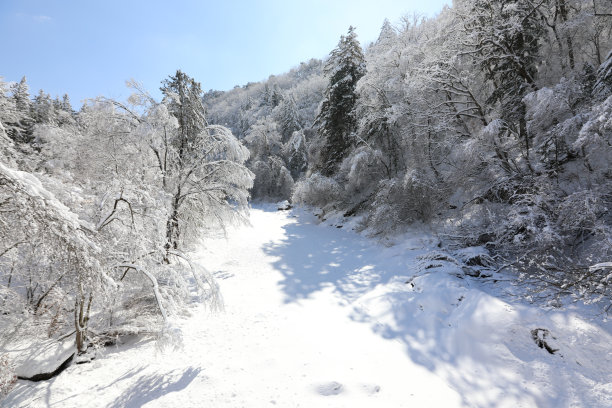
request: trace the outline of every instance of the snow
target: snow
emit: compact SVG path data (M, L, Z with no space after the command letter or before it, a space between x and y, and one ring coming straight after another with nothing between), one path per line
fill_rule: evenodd
M602 262L604 263L600 263L590 266L589 269L592 270L596 270L606 268L612 268L612 262Z
M190 407L423 407L427 406L454 407L599 407L612 406L612 337L609 322L586 306L547 310L502 296L499 285L494 291L477 279L462 277L460 266L450 262L423 270L423 260L436 250L436 239L422 232L409 233L389 248L350 231L349 224L340 229L318 224L317 218L303 210L276 211L276 206L251 210L251 224L228 231L228 239L210 239L193 258L215 274L225 301L225 313L212 313L201 306L193 307L191 315L176 323L183 335L183 349L158 352L154 341L136 337L124 340L122 345L111 348L90 364L73 365L52 381L33 383L21 381L2 404L12 407L167 407L171 406ZM560 350L552 354L534 344L531 331L539 328L548 330L551 348ZM482 254L476 248L466 251L466 257Z
M23 339L24 340L11 344L11 347L7 349L3 347L4 351L11 360L15 366L15 374L20 377L31 378L37 375L53 373L69 358L75 353L73 340L65 340L61 342L46 340L47 341Z

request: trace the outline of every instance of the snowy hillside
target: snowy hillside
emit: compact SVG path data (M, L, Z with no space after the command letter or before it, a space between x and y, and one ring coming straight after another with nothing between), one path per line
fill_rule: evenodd
M304 210L277 211L270 208L251 210L251 225L230 229L228 239L209 239L196 252L197 261L214 272L225 301L225 312L212 313L195 304L178 324L184 337L181 349L158 351L155 342L145 337L128 338L109 348L91 363L74 365L50 381L36 383L21 381L1 404L7 407L264 407L268 406L291 407L612 407L612 324L593 307L575 306L562 310L544 310L507 295L515 290L499 275L486 280L464 276L460 267L435 255L437 239L423 232L412 232L388 248L344 228L318 224L318 219ZM536 344L537 337L555 350L553 355Z
M5 1L0 5L0 36L8 62L0 74L0 406L14 407L299 407L612 407L612 81L612 0L439 0L437 13L382 17L378 37L367 34L365 23L376 18L368 7L384 12L383 1L340 4L232 4L226 17L214 13L228 2L189 2L169 11L166 4L121 5L121 20L99 17L118 8L105 2L62 11L60 3ZM255 73L278 56L306 61L277 76ZM73 84L60 99L60 76L47 77L49 89L33 93L42 79L33 72L44 65L44 74L69 73ZM129 72L125 93L109 92L115 73ZM93 99L70 98L85 93L82 83L96 86ZM311 43L326 49L308 52L323 59L298 56ZM265 77L263 81L218 89L214 81L234 84ZM65 38L80 38L88 42L65 50ZM406 9L437 2L406 2ZM165 51L179 50L192 64ZM221 68L222 79L203 68ZM314 14L295 13L298 6ZM87 24L92 17L105 26ZM215 29L205 36L199 28Z

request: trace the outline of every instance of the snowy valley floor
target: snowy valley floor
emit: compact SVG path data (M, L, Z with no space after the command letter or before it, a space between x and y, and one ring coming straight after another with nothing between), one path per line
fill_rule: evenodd
M612 407L612 325L592 307L548 311L490 294L497 292L476 279L457 278L448 267L424 269L422 256L436 249L435 240L421 233L406 236L400 244L387 248L343 228L317 224L315 217L300 210L281 212L254 209L251 214L252 226L230 229L228 239L209 240L196 258L214 273L220 284L226 307L225 312L212 314L198 306L192 310L192 316L179 321L185 342L181 350L158 353L153 341L141 340L107 349L104 355L91 363L72 366L51 381L33 383L20 381L11 394L0 405L10 407L458 407ZM535 345L530 332L538 328L550 330L550 344L559 351L553 355Z

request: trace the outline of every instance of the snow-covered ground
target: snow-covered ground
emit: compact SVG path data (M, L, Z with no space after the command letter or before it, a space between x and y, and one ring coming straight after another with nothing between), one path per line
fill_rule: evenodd
M191 316L178 322L185 340L181 350L158 352L154 342L138 338L108 350L91 364L73 365L53 380L37 383L21 382L0 405L11 407L362 407L612 407L612 331L609 322L594 308L583 307L548 311L492 294L500 289L484 286L479 280L458 277L449 265L426 264L427 254L435 250L435 240L423 233L407 234L397 245L387 248L344 228L318 225L315 217L300 209L280 212L254 209L251 214L252 226L230 229L228 239L208 240L196 258L218 278L227 310L213 315L200 306L193 308ZM536 345L531 333L536 329L549 330L545 340L557 351L553 355Z

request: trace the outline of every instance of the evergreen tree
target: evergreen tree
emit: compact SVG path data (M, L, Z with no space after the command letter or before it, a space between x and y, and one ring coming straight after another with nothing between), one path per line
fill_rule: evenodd
M395 30L392 26L388 19L385 19L381 28L381 31L377 40L375 43L375 46L390 46L397 38L397 34Z
M9 87L7 83L3 81L2 77L0 77L0 122L6 129L7 124L15 122L17 115L14 100L8 93L8 89Z
M163 85L160 89L162 92L168 105L169 112L177 119L179 126L179 136L177 139L180 159L183 160L190 148L190 141L206 126L205 109L202 103L202 92L200 84L178 69L175 75L163 81Z
M55 111L54 105L49 94L47 94L41 89L38 94L34 99L31 109L31 115L34 121L41 124L47 124L55 122Z
M273 108L279 105L283 100L282 92L281 91L278 85L279 84L274 84L273 89L270 95L270 103L272 108Z
M61 126L70 123L74 120L75 113L72 108L68 94L64 94L61 100L57 95L53 100L52 103L55 118L53 119Z
M190 158L197 145L196 141L197 137L206 125L205 110L202 101L202 92L200 84L178 69L176 74L163 81L163 85L160 89L164 95L169 111L178 121L177 137L173 141L173 146L176 150L177 160L173 162L175 168L168 168L162 169L166 175L174 174L178 178L174 186L167 186L173 190L170 216L167 223L167 249L178 249L180 238L179 224L181 201L183 196L184 180L184 170L192 166ZM166 183L167 178L164 178L164 188Z
M298 111L294 97L291 95L283 100L280 107L280 114L278 119L278 123L280 124L282 136L282 140L285 142L289 140L295 131L302 129L300 122Z
M29 113L31 101L30 100L29 88L26 77L24 76L19 83L12 85L12 92L16 107L18 111L24 114Z
M68 94L64 94L62 98L61 107L65 112L72 113L73 111L70 100Z
M8 124L8 134L14 141L22 143L29 143L33 139L32 134L34 122L31 116L31 104L28 84L25 75L19 83L15 84L11 87L13 102L14 100L15 111L14 122Z
M272 103L272 93L267 83L264 85L264 89L261 97L260 106L270 106Z
M287 143L283 146L283 153L287 161L287 167L290 172L292 177L296 180L306 171L308 162L307 148L305 135L303 130L295 131Z
M329 84L326 90L324 99L321 104L315 124L318 129L319 135L323 140L323 149L318 167L322 173L327 176L333 175L341 161L346 157L351 143L351 135L356 131L357 125L355 110L357 100L356 87L358 80L365 75L366 70L364 56L353 27L351 25L346 36L342 36L337 47L333 50L325 67L325 73L329 78Z

